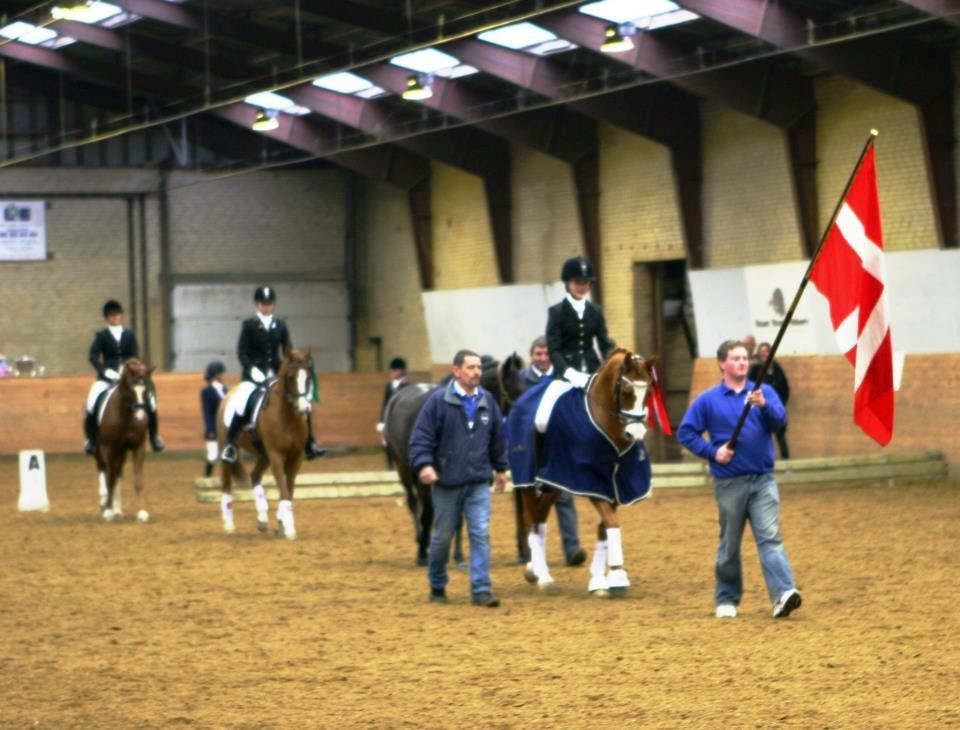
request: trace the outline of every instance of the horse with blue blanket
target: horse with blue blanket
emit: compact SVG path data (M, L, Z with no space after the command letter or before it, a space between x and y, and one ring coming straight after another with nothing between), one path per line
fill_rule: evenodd
M652 380L651 370L656 357L646 359L623 348L617 348L583 390L563 381L553 381L530 389L517 400L507 419L510 464L515 488L522 489L531 559L527 566L527 579L548 590L555 585L546 560L546 519L560 489L589 498L600 516L598 539L590 569L589 591L597 596L624 595L630 583L625 567L618 507L644 499L650 494L651 466L643 441L646 420L645 397Z

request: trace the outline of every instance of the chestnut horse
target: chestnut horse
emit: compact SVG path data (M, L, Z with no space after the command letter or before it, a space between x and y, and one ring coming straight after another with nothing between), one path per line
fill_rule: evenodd
M310 348L305 353L291 347L286 353L276 378L268 386L256 425L252 430L243 430L236 445L255 455L256 463L250 474L257 514L257 530L267 532L269 506L261 480L269 464L280 496L277 511L277 535L296 540L296 533L292 502L295 483L304 455L304 448L307 437L307 424L312 368ZM239 459L232 464L222 462L221 477L222 486L221 511L225 534L235 534L233 512L232 485L234 479L246 484L247 475ZM224 412L230 399L229 395L221 401L217 422L218 440L221 452L226 442L226 426L224 422Z
M559 495L558 487L590 499L599 514L598 540L590 570L589 591L599 596L624 595L630 584L624 564L618 506L640 500L649 495L650 465L642 441L645 430L646 412L643 405L655 356L647 360L623 348L617 348L589 382L585 391L562 381L536 387L522 396L508 421L511 461L515 485L522 491L527 535L532 557L524 577L547 590L555 586L547 564L545 540L547 515ZM540 492L540 485L552 488Z
M144 497L143 468L145 457L149 401L154 392L151 376L154 369L134 357L124 362L117 384L105 393L98 407L100 423L94 454L100 478L100 509L104 521L111 521L120 514L118 495L116 491L128 451L132 454L133 478L138 504L137 518L142 524L149 520Z

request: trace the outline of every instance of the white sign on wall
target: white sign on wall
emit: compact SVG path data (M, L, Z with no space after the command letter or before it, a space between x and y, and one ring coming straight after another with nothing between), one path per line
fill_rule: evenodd
M47 259L45 224L45 201L0 201L0 261L43 260Z

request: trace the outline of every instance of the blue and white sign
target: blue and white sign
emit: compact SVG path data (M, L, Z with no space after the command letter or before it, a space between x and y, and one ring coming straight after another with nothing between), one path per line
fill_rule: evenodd
M45 226L45 201L0 201L0 261L45 260L47 256Z

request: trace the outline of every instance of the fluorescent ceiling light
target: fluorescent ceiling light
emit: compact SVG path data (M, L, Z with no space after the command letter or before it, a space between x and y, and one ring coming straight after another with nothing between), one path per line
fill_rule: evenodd
M361 91L355 93L354 95L361 98L369 99L381 97L390 94L384 89L375 85L371 85L371 86Z
M542 56L550 55L576 49L576 45L562 38L557 38L526 49L524 50L535 55Z
M244 99L247 103L265 109L271 109L298 116L311 113L309 109L297 105L290 99L274 92L260 92L248 96Z
M339 72L316 78L311 82L314 86L336 92L347 94L354 94L370 88L373 84L369 81L355 74L348 72Z
M422 73L436 73L445 69L450 69L460 65L460 61L455 57L433 48L428 48L397 56L390 60L391 64Z
M554 40L558 37L549 31L530 22L520 22L481 33L477 36L480 40L516 50L524 49Z
M0 28L0 35L10 40L14 40L33 45L37 45L57 37L57 33L51 29L38 27L22 21L17 21Z
M68 36L59 36L53 39L40 44L43 47L54 49L58 49L77 42L75 38Z
M461 64L452 68L442 69L436 71L434 75L453 79L474 74L479 73L478 69L467 64Z
M124 12L107 19L100 24L101 26L109 28L116 28L136 21L141 19L141 16L134 13Z
M50 14L57 20L66 19L91 24L97 24L122 12L121 8L113 4L97 0L84 4L73 3L53 6Z
M581 6L579 11L588 15L619 24L630 22L640 28L651 30L690 21L700 17L694 13L681 9L677 3L669 0L601 0Z

